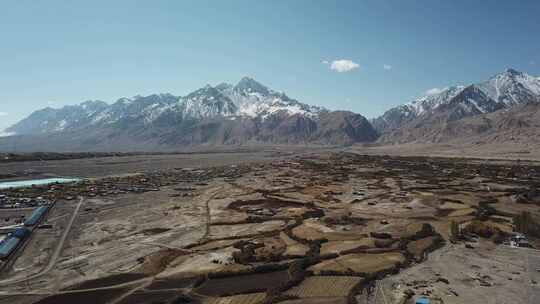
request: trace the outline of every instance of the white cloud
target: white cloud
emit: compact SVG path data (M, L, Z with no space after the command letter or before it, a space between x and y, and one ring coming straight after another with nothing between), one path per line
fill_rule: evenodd
M351 71L360 67L359 64L356 63L351 60L345 59L341 59L339 60L335 60L331 62L327 61L324 61L321 63L326 64L330 64L330 69L341 73L342 72L347 72Z
M424 93L427 95L433 95L441 93L444 89L436 88L432 88L428 90Z
M391 70L393 68L392 65L386 64L384 64L383 67L384 70Z
M325 64L329 64L329 61L328 60L324 60L320 63Z
M5 116L7 116L9 114L5 112L0 112L0 117Z

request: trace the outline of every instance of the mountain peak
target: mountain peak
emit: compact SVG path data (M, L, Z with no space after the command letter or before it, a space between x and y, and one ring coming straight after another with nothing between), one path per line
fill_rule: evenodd
M255 92L264 94L268 94L269 93L269 89L263 85L252 78L246 76L241 79L235 87L236 90L243 91L249 93Z
M512 68L507 68L504 73L510 75L514 76L516 75L520 75L523 73Z
M228 90L233 88L233 85L232 85L228 83L222 82L224 83L221 83L215 86L215 88L221 91L223 91Z
M208 84L203 87L187 95L186 97L189 98L204 96L208 97L212 96L216 97L215 96L222 94L221 93L217 88Z
M254 78L248 76L244 76L244 78L243 76L239 82L240 83L245 82L249 82L247 83L251 82L258 83Z
M99 108L103 108L107 107L107 103L103 101L97 100L88 100L86 101L81 103L80 106L84 109Z

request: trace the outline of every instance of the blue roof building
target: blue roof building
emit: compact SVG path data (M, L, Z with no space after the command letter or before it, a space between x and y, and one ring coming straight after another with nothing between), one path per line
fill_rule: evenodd
M424 297L419 297L418 299L417 297L415 304L430 304L430 302L428 298Z
M29 218L25 220L24 225L27 226L32 226L36 224L47 211L48 210L48 206L44 205L45 206L41 206L35 209Z
M20 239L15 237L11 237L6 240L4 240L0 246L0 259L3 259L10 255L19 243Z

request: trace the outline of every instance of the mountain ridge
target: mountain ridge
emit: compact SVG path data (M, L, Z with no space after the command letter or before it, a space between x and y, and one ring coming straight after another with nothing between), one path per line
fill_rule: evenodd
M348 111L332 111L323 107L306 104L289 97L283 92L273 90L249 77L244 77L235 84L223 83L214 86L207 85L184 96L177 96L170 94L156 94L121 98L110 104L97 100L89 100L76 105L69 105L58 109L48 108L38 110L5 131L17 135L19 142L27 141L30 150L32 141L46 143L38 137L54 138L55 145L48 149L103 150L113 146L125 145L139 149L166 149L178 147L205 145L284 144L310 144L345 145L376 142L380 144L446 142L461 134L451 130L461 130L463 136L488 136L498 138L493 132L509 133L508 128L521 128L534 123L518 112L533 109L522 105L540 103L540 79L513 69L506 70L483 81L466 85L451 86L390 109L380 116L369 121L361 115ZM501 111L511 114L506 123L500 123L496 129L487 124L475 123L471 130L465 130L461 126ZM5 149L4 140L0 138L0 149ZM504 121L496 114L498 121Z
M507 69L503 72L492 76L488 80L466 86L456 86L448 87L435 94L429 95L416 99L411 102L393 108L371 121L374 127L381 135L378 141L380 143L401 143L418 141L425 142L432 140L444 141L444 138L430 135L442 130L447 123L474 116L481 115L515 107L523 104L540 102L540 81L536 78L513 69Z
M337 145L345 145L361 142L373 142L378 135L367 119L360 115L349 111L330 111L324 108L303 103L289 97L285 93L272 90L251 78L245 76L235 85L222 83L215 86L207 85L184 96L175 96L171 94L157 94L127 98L121 98L110 104L100 101L86 101L78 105L71 105L57 109L47 108L36 111L5 131L17 134L21 141L35 141L39 137L55 138L57 149L98 150L119 143L129 142L130 147L141 146L149 149L192 146L197 145L221 145L263 143L280 144L306 144L311 143Z

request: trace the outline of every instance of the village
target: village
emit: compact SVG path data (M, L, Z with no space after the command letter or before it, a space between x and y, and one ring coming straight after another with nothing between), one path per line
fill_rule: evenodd
M457 159L373 156L334 152L305 154L253 163L192 168L182 167L162 171L136 172L0 190L0 214L4 227L15 229L25 226L37 210L44 210L30 234L22 236L22 244L3 258L0 299L16 303L170 303L377 303L469 303L472 298L484 297L489 304L496 298L515 298L517 303L534 303L539 294L537 265L539 199L534 190L540 183L540 168L534 164ZM6 231L6 237L15 238L15 230Z

